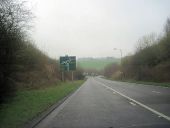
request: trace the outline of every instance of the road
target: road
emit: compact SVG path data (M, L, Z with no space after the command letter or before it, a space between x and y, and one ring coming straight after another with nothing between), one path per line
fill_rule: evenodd
M143 85L131 83L111 81L97 77L91 77L72 95L62 104L57 108L36 126L35 128L170 128L170 88Z

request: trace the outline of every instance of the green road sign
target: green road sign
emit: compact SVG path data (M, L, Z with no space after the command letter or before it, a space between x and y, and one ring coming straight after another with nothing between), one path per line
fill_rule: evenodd
M61 56L60 59L60 70L65 71L72 71L76 70L76 56Z

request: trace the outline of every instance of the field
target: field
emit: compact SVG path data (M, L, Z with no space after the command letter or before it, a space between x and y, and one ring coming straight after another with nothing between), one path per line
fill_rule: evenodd
M109 57L111 58L86 58L78 59L78 66L84 69L95 69L99 71L99 70L103 70L107 65L114 63L119 63L120 61L120 59Z
M58 85L54 85L50 87L36 90L26 90L18 91L15 97L9 102L5 104L1 104L0 107L0 117L1 121L0 124L0 128L17 128L22 127L23 124L29 120L30 120L38 114L45 110L45 109L49 107L60 100L67 95L78 88L83 82L84 81L76 81L74 82L70 82L62 83Z

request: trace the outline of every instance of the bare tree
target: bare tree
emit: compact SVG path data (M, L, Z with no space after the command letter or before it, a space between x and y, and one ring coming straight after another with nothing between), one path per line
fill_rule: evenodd
M10 75L12 74L12 68L15 61L16 55L17 50L20 49L21 46L23 42L27 30L30 26L29 22L32 17L31 11L27 9L25 5L25 2L17 0L0 0L0 102L2 102L4 98L5 97L13 92L14 88Z
M165 30L166 36L170 35L170 19L168 18L165 26Z
M136 47L136 52L138 52L145 48L152 46L153 44L157 42L156 39L157 41L156 34L155 33L151 33L151 34L144 36L138 40Z

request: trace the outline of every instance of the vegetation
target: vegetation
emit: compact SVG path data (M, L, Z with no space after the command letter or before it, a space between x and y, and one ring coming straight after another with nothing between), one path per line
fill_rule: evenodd
M117 64L113 64L115 63L111 64L105 67L105 69L103 71L103 75L107 77L112 77L114 72L114 76L118 70L119 72L120 66Z
M1 121L0 126L2 128L18 128L20 127L29 120L36 116L46 109L47 108L49 107L60 100L71 92L72 92L80 86L83 82L84 81L74 81L76 82L72 82L60 83L60 84L56 86L56 84L51 86L52 87L38 89L28 90L17 91L16 95L13 99L13 100L9 102L2 105L1 106L0 113L0 117Z
M170 87L170 83L166 83L162 82L164 83L153 82L143 81L129 80L122 80L123 82L136 83L136 85L140 84L151 85L157 86Z
M132 78L136 80L148 81L165 82L170 82L170 74L169 76L170 68L170 25L170 21L168 18L167 23L165 29L166 30L163 36L157 39L153 38L155 37L151 35L143 37L138 43L138 46L135 54L132 56L125 57L122 62L122 69L125 78Z
M31 14L28 10L24 9L24 5L23 2L16 2L13 0L0 0L0 35L1 33L0 40L0 90L0 102L2 102L3 101L5 97L9 96L14 91L13 80L11 76L15 69L15 63L17 58L17 54L20 50L24 43L23 44L25 37L25 29L30 25L26 23L28 22L29 24L29 19L31 19Z
M59 69L59 65L57 60L51 58L37 48L28 37L29 29L31 27L32 21L34 17L29 9L25 6L25 2L16 0L0 0L0 57L0 103L3 103L7 99L14 96L17 89L20 88L39 88L42 86L47 86L53 83L58 83L61 79L61 73ZM75 72L76 75L73 79L83 79L82 70L77 69ZM66 80L71 80L70 73L66 73Z
M115 68L115 66L111 66L110 69L110 73L109 77L110 77L121 80L120 79L128 80L128 79L137 81L141 81L160 82L170 82L170 19L167 19L167 22L166 22L164 34L160 37L159 38L152 34L145 36L140 39L139 40L137 45L135 54L130 56L127 56L122 59L122 64L119 69L113 70L111 70L111 68Z
M33 18L32 13L24 7L24 2L17 1L11 0L1 0L0 5L0 34L1 32L0 41L0 83L1 88L0 93L0 103L4 101L9 96L13 95L13 93L17 87L17 85L29 85L33 86L33 84L36 85L36 81L37 81L41 84L41 80L46 80L43 78L49 79L49 73L44 73L47 72L47 67L53 63L57 63L53 61L56 61L51 59L39 50L32 44L31 44L26 35L27 35L28 31L25 31L30 27L29 20ZM46 76L43 75L45 74Z
M61 83L61 73L59 69L59 64L57 60L51 58L37 48L30 40L28 36L29 30L33 16L30 10L25 7L25 2L20 1L16 0L0 0L0 117L1 121L0 123L0 127L5 128L16 128L21 127L21 125L31 119L42 111L63 98L82 84L82 81L69 82ZM82 75L83 71L78 69L74 72L75 74L74 80L81 79L85 77ZM71 80L70 72L66 72L66 80Z

